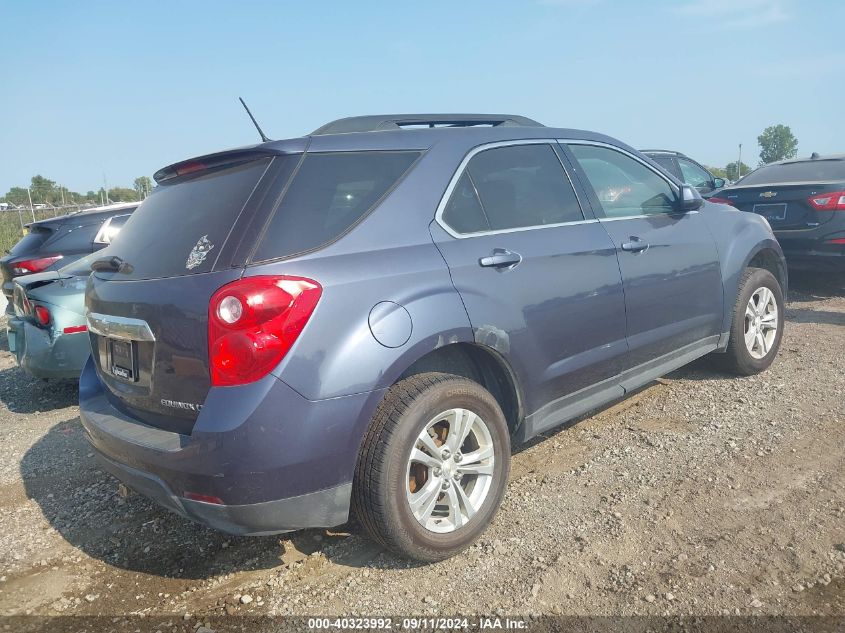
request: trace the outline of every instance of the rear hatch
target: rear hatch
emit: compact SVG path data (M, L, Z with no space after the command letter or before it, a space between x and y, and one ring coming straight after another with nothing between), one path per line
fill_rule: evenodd
M156 174L160 184L131 217L111 245L99 253L86 292L86 308L95 364L114 405L150 425L189 434L209 389L207 312L211 295L221 286L240 277L245 259L239 246L262 229L268 213L298 159L296 154L272 157L264 153L235 152L215 155L177 165Z
M765 166L748 175L735 185L720 192L717 197L726 199L740 210L756 213L766 217L774 230L790 230L813 229L831 220L833 215L830 211L818 210L811 204L811 199L817 199L827 192L841 191L845 186L845 160L816 159L803 161L794 161Z

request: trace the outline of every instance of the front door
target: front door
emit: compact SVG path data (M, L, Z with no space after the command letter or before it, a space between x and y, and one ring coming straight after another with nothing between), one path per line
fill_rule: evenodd
M476 149L466 160L450 186L430 231L447 264L467 310L477 343L496 350L513 368L521 382L530 435L561 420L567 397L581 403L596 385L608 380L602 388L621 396L623 391L612 378L622 370L626 352L624 301L615 245L597 220L584 213L552 142L529 141Z
M625 293L629 355L629 368L685 355L700 355L702 347L715 347L723 318L723 292L718 253L713 239L699 210L678 214L676 204L677 188L654 169L632 155L610 146L569 142L567 146L572 155L577 173L586 183L588 194L604 228L616 245Z

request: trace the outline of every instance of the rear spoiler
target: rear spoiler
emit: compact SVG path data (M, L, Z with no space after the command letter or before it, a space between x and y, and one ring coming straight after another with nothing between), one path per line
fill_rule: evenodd
M267 148L248 148L250 149L231 150L207 155L178 162L158 170L153 176L156 182L160 184L184 176L192 175L205 171L225 166L233 166L269 156L277 155L279 153Z

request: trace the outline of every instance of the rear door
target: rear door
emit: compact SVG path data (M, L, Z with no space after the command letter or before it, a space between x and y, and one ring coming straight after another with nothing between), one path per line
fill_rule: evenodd
M452 279L463 300L478 343L496 349L516 371L524 390L526 414L542 411L531 434L559 422L555 418L570 397L583 401L598 384L615 376L622 367L626 353L624 303L621 281L614 245L599 223L584 211L554 147L554 142L524 141L477 148L465 159L442 201L437 222L432 223L432 236L450 268ZM614 381L599 387L622 396L622 389Z
M111 393L115 403L148 424L180 432L189 433L209 389L207 315L210 297L219 287L241 276L244 263L231 257L242 236L263 225L276 197L297 163L300 155L262 157L207 168L195 165L191 174L160 185L128 220L98 260L110 265L98 266L97 261L86 292L86 305L94 359L101 379Z
M579 175L589 188L592 204L601 217L600 222L616 246L624 285L629 352L628 368L651 363L670 362L672 357L715 343L720 331L723 313L723 292L718 255L714 241L699 211L677 213L674 206L678 188L650 166L629 153L606 145L569 141L567 145Z

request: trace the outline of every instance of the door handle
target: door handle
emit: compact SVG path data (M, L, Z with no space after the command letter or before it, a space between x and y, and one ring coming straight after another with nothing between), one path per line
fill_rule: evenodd
M483 267L504 268L510 268L519 264L523 260L520 254L501 249L494 249L493 254L489 256L480 258L479 265Z
M643 252L649 248L649 244L646 242L635 236L631 236L629 242L624 242L621 246L622 250L627 252L638 253Z

